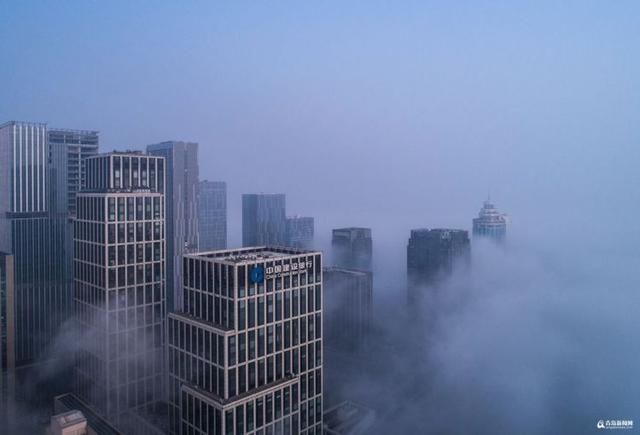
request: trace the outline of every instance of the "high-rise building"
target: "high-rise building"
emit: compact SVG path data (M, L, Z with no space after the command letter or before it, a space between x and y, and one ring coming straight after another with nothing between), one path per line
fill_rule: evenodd
M99 136L97 131L74 130L64 129L48 129L47 134L48 140L51 180L51 200L54 213L59 214L67 214L71 217L75 216L76 210L76 195L81 190L85 168L84 159L98 154Z
M324 269L325 304L324 308L325 318L325 341L328 346L342 348L351 350L361 348L367 344L369 338L372 319L373 297L373 285L372 272L331 267Z
M182 299L182 257L185 253L198 251L198 187L199 181L198 144L189 142L169 141L147 146L147 152L151 155L164 157L166 162L166 191L167 253L166 257L167 265L167 304L169 312L179 307Z
M5 300L2 315L5 333L4 346L9 348L2 354L4 367L26 368L42 360L50 343L69 314L71 302L68 296L68 287L65 282L63 250L65 220L52 219L51 188L46 124L10 121L0 126L0 211L0 251L12 257L13 300Z
M151 156L136 152L115 152L87 158L86 163L86 182L83 189L77 195L77 216L75 220L74 253L74 305L76 318L85 334L84 345L78 355L75 370L75 388L78 398L120 428L126 427L129 412L137 408L151 407L163 397L165 381L164 363L165 359L164 342L166 319L165 277L165 161L163 157Z
M411 300L420 286L434 285L440 278L448 276L453 272L457 262L468 263L470 256L470 242L467 231L455 229L413 229L407 248L407 262L409 294Z
M169 367L170 433L219 435L224 434L322 434L323 392L323 366L322 325L323 301L321 253L287 248L259 247L186 255L184 259L184 312L169 313Z
M314 238L314 217L301 217L295 216L293 217L287 217L286 221L287 227L287 246L296 248L309 249L312 247Z
M283 246L287 244L286 211L285 194L244 194L242 197L242 218L243 246Z
M0 252L0 402L9 395L13 397L15 390L15 325L14 321L15 315L15 307L14 303L15 291L13 276L14 267L13 264L13 257L11 254ZM0 419L6 419L2 412L6 410L4 406L0 406Z
M506 216L498 212L494 205L488 200L487 200L480 211L478 217L473 219L473 236L487 237L498 242L503 242L506 236L507 222Z
M58 244L63 248L58 255L64 265L64 275L65 289L63 298L66 302L69 317L72 313L73 285L73 222L76 212L76 196L81 189L84 178L85 164L85 159L98 153L99 136L97 131L61 129L47 129L49 164L50 190L50 209L49 214L53 224L56 228L60 228L62 241Z
M350 227L350 228L333 229L332 235L333 264L344 268L364 270L372 270L372 244L371 229L365 228Z
M199 193L199 216L198 220L199 228L199 247L200 251L207 251L212 250L225 249L227 245L227 196L226 183L219 181L209 181L205 180L200 182Z

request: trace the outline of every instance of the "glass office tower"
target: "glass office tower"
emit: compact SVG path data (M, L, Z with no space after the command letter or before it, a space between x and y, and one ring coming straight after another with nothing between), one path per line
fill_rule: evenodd
M199 251L205 251L223 249L227 248L227 190L225 182L204 180L200 182L199 195L199 216L198 220L199 230Z
M182 298L182 256L188 252L194 252L198 250L198 186L199 182L198 143L175 141L169 141L147 146L148 155L161 156L165 158L166 166L166 212L167 232L166 236L167 254L166 260L167 286L167 304L169 312L179 308Z
M260 247L186 255L184 259L184 311L168 314L170 429L170 434L322 434L323 361L322 314L322 253L285 248Z
M243 246L283 246L287 244L286 205L285 203L285 194L244 194L242 197L242 232Z
M152 407L163 397L165 380L164 364L165 358L164 346L166 310L165 287L165 158L135 153L121 153L115 152L86 159L86 184L77 196L77 217L75 221L74 272L74 302L76 318L85 334L82 349L77 359L75 389L78 397L118 427L126 428L129 411L146 407Z
M436 284L440 279L445 278L453 272L457 264L466 265L470 262L470 241L467 231L456 229L413 229L407 247L407 264L409 291L409 301L415 301L414 297L418 297L422 288Z
M325 308L325 340L327 346L340 348L352 351L363 348L368 342L372 323L373 305L373 283L372 272L359 270L345 269L334 267L324 268Z
M286 221L287 225L287 246L296 248L307 249L311 249L314 239L314 217L304 217L294 216L292 217L287 217Z
M372 271L372 242L371 229L367 228L349 227L336 229L332 230L332 242L333 264L345 268Z
M484 202L483 206L478 215L478 217L473 219L473 236L485 237L500 243L504 241L506 237L507 225L507 220L506 215L499 213L493 204L488 200Z
M5 352L3 357L14 359L3 367L27 367L41 361L60 326L68 318L70 301L66 294L63 253L64 235L64 221L51 219L49 160L47 141L47 128L45 124L13 121L0 125L0 205L0 250L13 256L14 297L12 303L13 319L6 317L4 321L8 323L5 331L11 335L12 350Z

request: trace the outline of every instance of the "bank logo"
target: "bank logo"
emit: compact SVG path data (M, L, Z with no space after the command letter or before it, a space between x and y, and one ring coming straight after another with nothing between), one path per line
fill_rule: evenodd
M611 430L609 429L618 430L626 430L633 429L633 420L599 420L596 425L597 429L604 429Z
M250 271L250 275L249 275L251 283L256 284L262 283L264 279L264 268L261 266L254 266Z

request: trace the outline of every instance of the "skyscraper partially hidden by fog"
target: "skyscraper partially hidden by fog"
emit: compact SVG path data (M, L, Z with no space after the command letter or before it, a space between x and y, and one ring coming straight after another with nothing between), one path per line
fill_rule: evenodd
M205 251L221 249L225 249L227 245L227 190L225 182L217 181L209 181L205 180L200 182L199 193L199 216L198 220L199 230L199 251Z
M449 276L458 264L465 265L470 261L470 241L467 231L456 229L413 229L407 247L407 263L409 294L410 301L414 300L421 288L436 284L439 280Z
M186 255L184 259L184 311L169 314L168 331L170 434L322 434L323 390L323 325L322 253L285 248L259 247Z
M287 225L287 246L296 248L309 249L312 247L314 238L314 217L302 217L294 216L292 217L287 217L286 221Z
M198 251L198 186L199 182L198 143L175 141L169 141L147 146L147 152L151 155L164 157L166 164L166 239L167 251L166 255L167 305L169 312L178 307L182 300L181 292L182 288L182 257L184 253Z
M51 176L49 152L46 124L11 121L0 125L0 250L3 254L3 280L9 279L11 286L4 280L0 297L0 341L3 349L0 353L3 371L31 367L42 360L48 347L71 311L71 292L65 277L64 251L66 216L63 212L60 219L55 218L55 208L52 204L53 180Z
M166 305L165 292L165 158L130 152L122 153L114 152L86 159L86 186L77 196L77 217L75 221L74 298L76 319L85 335L82 348L78 355L75 370L77 396L101 415L121 428L125 427L132 409L152 408L162 397L165 380L164 364L165 358L164 346Z
M372 270L372 242L371 229L367 228L351 227L347 228L334 229L332 232L332 240L333 262L336 265L345 268L364 270Z
M242 234L243 246L285 246L287 242L286 206L284 194L242 194Z
M506 215L499 213L493 204L488 200L487 200L480 211L478 217L473 219L473 237L477 236L489 238L497 242L503 242L506 237L507 222Z
M373 298L373 281L372 272L361 270L346 269L335 267L324 268L325 308L325 342L327 346L340 348L348 350L358 350L367 344L369 337L372 320Z

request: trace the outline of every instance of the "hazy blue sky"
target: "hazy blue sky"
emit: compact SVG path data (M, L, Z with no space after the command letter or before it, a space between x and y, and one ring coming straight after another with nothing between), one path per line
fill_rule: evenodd
M316 215L321 232L335 225L388 225L406 240L408 227L437 225L467 228L489 189L499 207L513 215L513 226L589 229L596 221L635 222L638 209L638 164L640 157L640 2L425 2L203 2L1 1L0 6L0 119L48 121L50 126L101 130L102 150L134 148L173 138L200 142L203 178L228 180L231 218L237 217L241 192L287 192L290 213ZM238 234L237 220L232 219L231 233Z
M640 1L345 2L26 1L0 1L0 120L46 121L50 126L100 130L102 150L134 148L169 139L199 141L202 178L228 181L230 245L238 245L240 193L286 192L290 214L315 215L317 240L325 246L330 228L342 225L372 226L374 238L376 320L397 343L396 365L373 377L364 364L347 386L353 394L397 404L398 415L384 417L385 423L410 429L425 421L446 426L443 432L506 433L587 433L600 418L640 419L636 411L640 398L638 332L640 177ZM498 207L512 216L508 238L511 249L497 252L473 241L474 268L469 292L461 295L456 278L442 294L461 307L430 306L442 336L435 336L426 355L405 344L406 330L420 330L410 318L404 330L393 309L404 309L405 248L410 228L437 226L469 228L489 189ZM431 364L436 371L426 378L422 370ZM461 421L457 429L447 426L448 421Z

